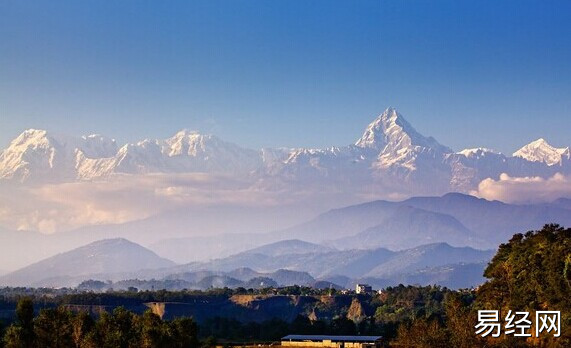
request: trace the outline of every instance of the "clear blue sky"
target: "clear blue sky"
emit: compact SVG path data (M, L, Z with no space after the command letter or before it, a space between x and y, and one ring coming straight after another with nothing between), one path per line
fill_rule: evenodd
M23 130L31 127L72 134L102 133L123 142L149 137L165 137L182 128L197 129L249 147L276 146L324 146L352 144L371 120L388 106L394 106L422 133L458 150L477 145L492 147L508 153L541 135L557 146L571 145L571 1L228 1L36 1L0 0L0 143L2 147Z

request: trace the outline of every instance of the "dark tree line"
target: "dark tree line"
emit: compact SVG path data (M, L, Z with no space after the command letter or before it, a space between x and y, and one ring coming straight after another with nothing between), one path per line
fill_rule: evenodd
M96 320L86 312L74 313L62 307L43 309L34 317L33 303L30 299L26 298L19 301L16 310L16 321L6 329L2 342L5 348L62 348L66 347L89 348L107 348L156 347L191 348L200 346L198 338L198 328L195 322L190 318L178 318L171 321L164 321L157 315L148 310L143 315L137 315L120 307L116 308L112 313L102 313Z

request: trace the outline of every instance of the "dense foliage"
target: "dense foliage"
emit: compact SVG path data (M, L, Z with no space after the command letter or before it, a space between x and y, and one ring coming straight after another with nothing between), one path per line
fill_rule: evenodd
M571 229L565 229L557 225L547 225L539 231L517 234L507 243L500 246L497 253L486 269L484 274L489 280L478 289L473 300L456 294L450 294L444 302L445 308L444 316L431 319L422 319L400 324L397 342L406 346L421 347L449 346L464 347L526 347L530 346L553 347L571 347L571 273L570 269L571 251ZM482 339L473 334L477 316L477 310L499 310L501 322L510 311L530 312L530 318L535 318L535 311L540 310L561 311L561 336L556 338L549 334L527 338L503 334L496 338L488 337Z
M43 309L34 318L32 302L28 299L22 299L18 304L17 321L7 328L3 340L4 348L25 348L36 347L40 348L73 347L110 347L126 348L133 347L198 347L199 343L197 334L198 330L196 323L191 318L178 318L171 321L162 321L160 317L150 311L146 311L141 315L137 315L120 307L116 308L112 313L102 313L97 320L85 312L74 313L62 307Z

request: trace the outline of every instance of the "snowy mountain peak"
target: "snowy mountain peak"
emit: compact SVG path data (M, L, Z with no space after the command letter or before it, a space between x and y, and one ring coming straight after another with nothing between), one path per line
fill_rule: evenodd
M182 155L197 156L198 153L207 151L209 146L217 146L221 141L217 138L211 135L203 135L196 131L192 131L184 129L175 134L174 136L165 140L165 145L162 151L169 156L178 156Z
M371 123L367 127L363 135L354 145L364 148L371 148L377 150L382 150L389 147L394 151L400 149L419 147L430 148L439 152L446 153L452 152L450 149L440 144L432 137L425 137L416 131L395 108L389 107Z
M119 149L115 139L110 139L98 134L91 134L93 135L82 136L80 141L75 144L75 147L79 150L88 158L96 159L101 158L106 158L111 157L116 155Z
M540 138L524 146L517 151L513 153L513 156L522 158L532 162L542 162L550 166L558 164L561 164L564 159L569 160L570 158L570 151L569 147L565 148L557 148L550 145L544 138Z
M371 123L367 127L363 135L355 144L356 146L364 148L373 148L379 150L386 146L387 139L391 132L395 133L403 131L406 128L412 128L397 111L394 107L389 107ZM406 126L403 128L402 125Z
M10 179L14 179L20 182L42 178L48 181L54 180L56 176L66 179L72 177L76 149L79 149L77 138L50 134L45 130L29 129L23 132L15 139L11 143L0 155L0 178Z
M489 154L496 155L501 155L501 153L489 148L477 147L479 148L475 148L465 149L461 151L457 152L457 154L463 155L468 158L478 158L483 157Z
M183 129L179 131L170 138L168 139L181 139L191 137L197 137L201 136L200 132L199 132L195 130Z
M29 129L24 131L10 143L10 146L5 151L24 151L25 149L30 147L35 148L39 146L48 146L51 141L46 130L33 129Z
M14 141L15 142L20 142L26 139L30 139L35 138L44 137L48 134L46 130L34 129L27 129L22 132Z

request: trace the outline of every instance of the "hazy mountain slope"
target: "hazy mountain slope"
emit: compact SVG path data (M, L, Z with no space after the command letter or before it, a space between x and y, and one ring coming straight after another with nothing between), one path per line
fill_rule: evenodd
M416 271L405 275L393 278L392 280L404 284L414 284L429 285L436 284L454 289L461 288L475 287L485 282L486 278L484 278L483 274L488 262L478 262L476 263L460 263L422 269Z
M465 226L483 239L493 243L506 242L513 234L539 228L548 223L558 223L565 226L571 225L571 210L567 210L551 204L534 204L524 205L508 204L497 201L490 201L463 194L452 193L439 197L414 197L402 203L419 208L453 216Z
M435 285L445 286L452 289L467 288L476 287L484 282L483 272L487 265L487 262L479 262L475 263L465 263L449 264L440 266L424 268L407 273L399 274L386 278L365 277L357 279L348 280L344 286L348 288L354 288L356 283L366 283L371 285L376 289L381 289L390 286L398 286L399 284L408 285L417 285L422 286Z
M246 253L260 254L273 257L285 255L297 254L318 253L322 253L334 251L332 248L295 239L285 240L265 245L246 251Z
M246 286L253 279L263 280L261 279L270 279L279 286L302 285L307 285L312 283L316 280L306 272L302 272L289 270L279 269L273 272L264 273L255 271L249 268L242 267L231 271L196 271L180 273L173 273L163 278L166 280L182 280L192 284L197 288L206 288L210 287L212 280L231 281L234 286ZM266 285L270 286L271 282ZM242 283L237 283L237 281Z
M273 232L276 238L296 238L307 241L314 242L319 242L347 236L352 236L366 229L380 224L398 208L398 204L394 202L382 201L371 202L332 210L319 215L315 218L309 221L290 228L279 231Z
M384 278L406 273L429 267L433 267L463 262L468 263L487 261L491 259L496 252L492 250L482 251L466 247L460 248L453 247L445 243L438 243L421 246L396 253L393 257L368 272L365 276L371 277Z
M551 203L558 207L571 211L571 199L567 198L560 198Z
M395 212L378 225L367 229L353 236L335 240L331 244L346 248L358 248L362 249L376 247L382 247L394 250L399 250L436 242L445 242L455 246L490 247L489 243L482 242L477 235L468 229L452 216L428 211L404 205L399 207Z
M229 233L217 235L191 237L171 238L163 239L150 244L149 248L154 251L159 255L169 258L176 262L183 263L198 261L204 261L217 258L226 257L239 252L245 251L275 240L269 236L251 233Z
M228 273L237 278L242 279L252 276L252 272L259 272L279 282L272 273L276 270L290 270L300 272L305 272L318 279L338 275L356 278L368 276L381 278L410 272L427 267L431 267L462 262L467 263L486 261L492 257L494 251L483 251L470 248L456 248L444 243L424 245L416 248L395 252L382 248L371 250L354 250L336 251L299 254L294 253L290 254L283 253L276 256L271 256L250 252L245 252L225 258L203 263L191 264L187 266L190 272L201 270L220 272L245 272L245 277L238 274Z
M0 278L0 284L11 285L21 285L42 284L42 281L52 278L85 276L95 274L130 272L139 270L168 267L175 264L171 261L160 257L148 249L124 239L110 239L95 242L64 253L59 254L13 272Z
M274 233L278 236L290 236L311 242L328 243L338 248L343 248L391 246L399 248L422 244L426 237L438 238L441 242L487 248L492 248L509 239L513 234L539 228L548 223L558 223L566 226L571 225L571 210L564 209L566 200L562 200L555 204L532 204L524 205L508 204L497 201L490 201L459 193L451 193L438 197L414 197L400 202L376 201L335 209L320 215L311 221Z

